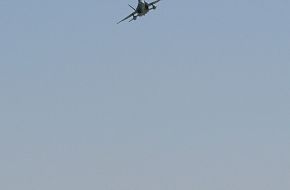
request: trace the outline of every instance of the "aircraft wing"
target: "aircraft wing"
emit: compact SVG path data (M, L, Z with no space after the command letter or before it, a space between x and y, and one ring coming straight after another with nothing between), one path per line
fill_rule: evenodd
M154 1L148 4L150 6L151 6L159 2L161 0L157 0L155 1Z
M118 24L128 19L133 16L135 16L133 15L137 12L134 12L132 13L117 23Z

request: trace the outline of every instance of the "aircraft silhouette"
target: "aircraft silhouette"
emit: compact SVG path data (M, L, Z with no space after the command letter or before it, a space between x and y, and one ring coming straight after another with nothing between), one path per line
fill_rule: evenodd
M130 5L129 6L135 11L117 23L118 24L130 18L131 17L133 18L128 22L130 22L137 19L138 15L140 17L146 15L150 10L155 9L157 8L155 4L159 2L161 0L157 0L150 3L146 3L148 2L142 0L138 0L138 4L136 8L135 8Z

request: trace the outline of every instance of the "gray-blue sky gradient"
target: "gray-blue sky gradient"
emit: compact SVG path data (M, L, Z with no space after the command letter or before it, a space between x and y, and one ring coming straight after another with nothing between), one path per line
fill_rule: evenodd
M234 1L230 0L182 1L165 0L159 4L158 9L132 23L114 24L131 12L126 3L137 4L134 0L110 1L106 0L52 0L48 1L30 0L0 0L0 190L61 190L65 189L112 190L251 190L265 190L290 189L290 4L290 0L250 0Z

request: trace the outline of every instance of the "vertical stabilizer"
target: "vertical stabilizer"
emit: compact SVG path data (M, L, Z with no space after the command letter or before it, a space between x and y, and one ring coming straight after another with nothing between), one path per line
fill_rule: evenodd
M128 3L129 7L130 7L135 11L137 10L132 6L129 4Z

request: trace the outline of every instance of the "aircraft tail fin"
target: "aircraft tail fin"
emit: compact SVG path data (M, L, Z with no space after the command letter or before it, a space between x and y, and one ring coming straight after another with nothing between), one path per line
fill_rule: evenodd
M132 6L129 4L127 5L130 7L135 11L137 10Z

